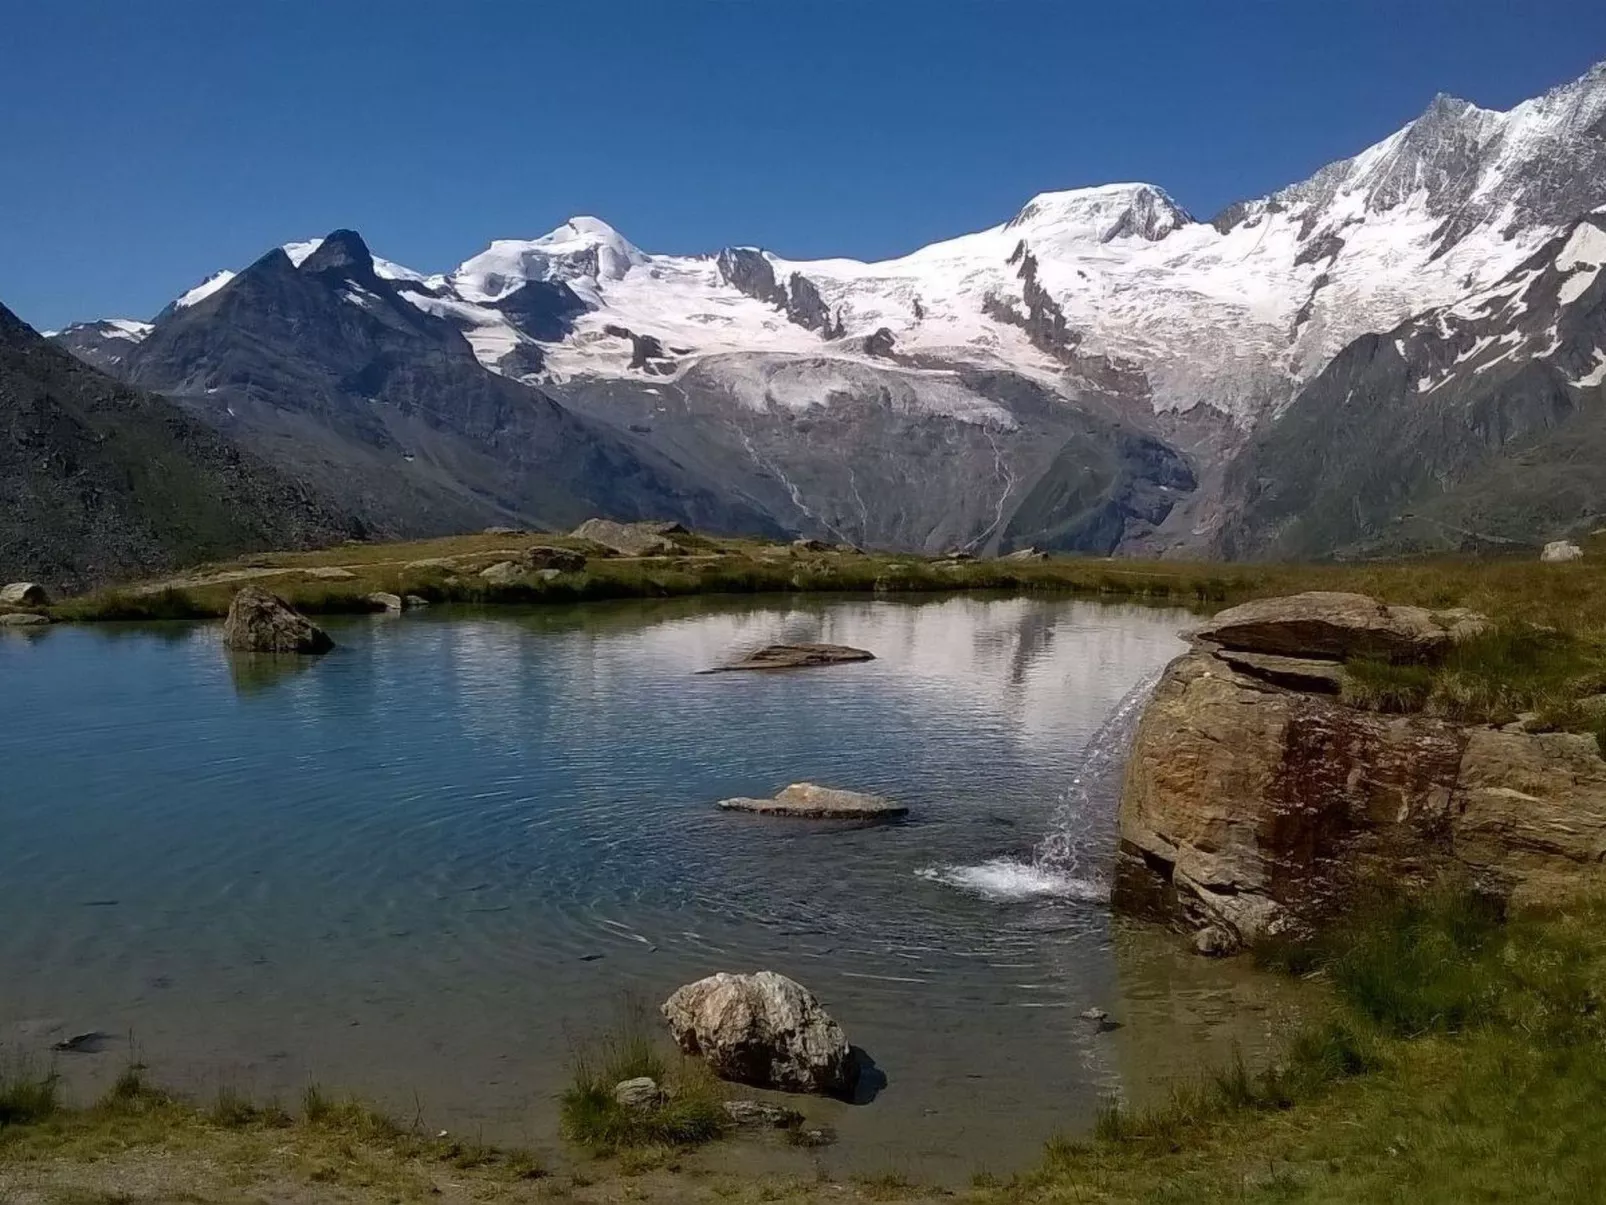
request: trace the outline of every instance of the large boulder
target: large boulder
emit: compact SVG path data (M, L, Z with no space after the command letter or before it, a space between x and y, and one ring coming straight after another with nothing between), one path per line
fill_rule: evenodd
M720 973L679 988L662 1006L662 1012L677 1043L685 1053L703 1058L716 1075L728 1080L764 1088L842 1096L853 1093L858 1069L844 1032L807 988L776 972L761 971L755 974Z
M15 606L39 606L48 604L49 599L48 593L43 586L32 582L18 582L0 586L0 604Z
M333 648L333 641L323 630L293 610L281 599L260 587L246 586L235 595L223 628L224 646L232 651L295 654L321 654Z
M1583 558L1585 554L1583 549L1575 543L1565 540L1548 542L1541 551L1541 561L1549 563L1567 562Z
M1445 831L1466 736L1451 725L1423 717L1378 715L1349 708L1329 694L1310 694L1280 686L1235 668L1207 649L1199 649L1170 666L1140 720L1123 788L1119 816L1120 839L1113 898L1118 910L1197 929L1217 925L1245 943L1331 911L1378 856L1428 872L1443 857L1437 840Z
M677 545L668 537L673 534L684 534L685 529L678 524L666 522L645 522L625 523L594 517L584 522L571 533L573 537L587 540L625 556L635 557L668 555L677 552Z
M1287 607L1261 607L1258 615L1303 615L1298 624L1236 618L1225 628L1230 639L1274 633L1280 653L1247 653L1217 646L1215 632L1169 666L1139 722L1122 792L1113 901L1118 910L1210 934L1203 942L1213 953L1288 929L1304 929L1342 910L1360 884L1382 881L1410 890L1450 873L1503 896L1551 900L1584 889L1606 877L1606 768L1593 737L1462 724L1418 714L1388 715L1357 709L1343 702L1338 632L1359 633L1370 653L1416 658L1439 641L1417 617L1344 603L1337 610L1361 620L1354 626L1314 617L1307 597ZM1427 617L1450 640L1483 626L1482 618L1455 611ZM1289 637L1302 630L1315 649L1299 648Z
M1428 661L1442 656L1454 641L1475 633L1476 627L1463 612L1434 613L1415 606L1391 606L1366 595L1336 592L1309 592L1296 595L1256 600L1224 610L1194 632L1197 639L1232 650L1305 658L1374 658L1397 662Z

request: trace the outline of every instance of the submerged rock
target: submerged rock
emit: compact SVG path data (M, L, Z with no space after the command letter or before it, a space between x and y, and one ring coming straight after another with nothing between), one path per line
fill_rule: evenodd
M297 654L321 654L333 648L333 641L323 630L292 609L281 599L260 587L246 586L235 595L223 628L224 646L232 651Z
M778 815L820 819L853 819L901 817L907 814L908 808L882 797L852 791L829 788L806 782L790 785L771 799L739 797L722 800L716 805L721 809L769 815Z
M825 643L787 643L767 646L757 650L736 662L700 672L709 673L799 668L861 662L875 660L875 655L867 650Z
M738 1127L753 1128L790 1129L801 1125L804 1120L803 1114L795 1110L781 1106L755 1100L740 1099L723 1101L723 1109L732 1123Z
M29 582L18 582L0 586L0 604L15 606L40 606L49 604L49 595L45 588L37 583Z
M17 628L46 626L51 623L50 617L44 615L30 612L15 612L0 615L0 627L13 627Z
M758 1087L841 1096L850 1095L856 1083L857 1066L843 1030L805 987L775 972L763 971L753 974L720 973L679 988L661 1007L676 1042L686 1054L702 1057L714 1073L722 1078Z

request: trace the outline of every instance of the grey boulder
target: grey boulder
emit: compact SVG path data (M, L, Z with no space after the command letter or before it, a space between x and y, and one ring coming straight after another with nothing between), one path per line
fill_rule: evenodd
M15 606L35 606L48 604L49 599L48 593L43 586L32 582L18 582L0 586L0 603Z
M223 645L232 651L295 654L321 654L333 648L333 642L326 632L292 609L281 599L260 587L246 586L235 595L223 628Z
M677 1043L685 1053L703 1058L712 1071L723 1079L763 1088L841 1096L852 1094L858 1068L844 1032L806 988L777 972L761 971L754 974L720 973L679 988L662 1006L662 1012Z

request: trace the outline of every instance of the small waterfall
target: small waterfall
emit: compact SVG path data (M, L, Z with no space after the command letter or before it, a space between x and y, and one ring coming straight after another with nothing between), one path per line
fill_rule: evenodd
M1056 897L1094 903L1107 901L1109 894L1108 868L1115 842L1117 801L1131 744L1144 707L1163 674L1162 668L1146 676L1124 696L1086 744L1081 765L1052 813L1049 832L1034 848L1029 859L997 858L972 866L952 866L923 870L920 876L997 900L1019 900Z

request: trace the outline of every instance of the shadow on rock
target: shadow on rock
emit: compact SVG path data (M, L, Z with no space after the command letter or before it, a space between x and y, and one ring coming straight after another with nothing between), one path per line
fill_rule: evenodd
M887 1076L863 1048L853 1045L850 1050L854 1076L854 1087L847 1099L849 1104L864 1105L873 1102L886 1087L888 1082Z

